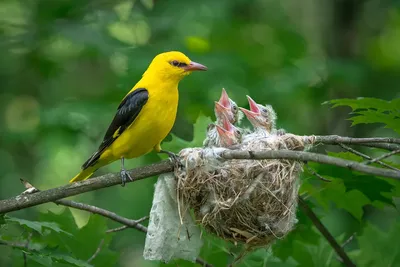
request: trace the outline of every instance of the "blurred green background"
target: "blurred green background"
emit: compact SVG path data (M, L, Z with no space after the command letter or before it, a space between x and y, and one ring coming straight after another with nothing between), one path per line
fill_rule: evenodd
M24 190L18 178L25 178L41 190L66 184L79 170L81 165L98 146L120 100L139 79L153 57L158 53L171 50L181 50L193 60L208 66L208 72L194 73L180 83L180 100L177 120L172 132L177 136L189 141L194 137L193 125L200 113L213 118L213 103L219 98L222 86L240 106L247 107L246 93L259 102L272 104L278 115L278 126L297 134L333 134L362 137L369 136L398 136L394 131L374 125L349 126L348 108L330 109L329 105L320 105L325 101L338 98L373 97L389 100L400 97L400 0L306 0L302 1L242 0L167 1L139 0L122 1L96 0L1 0L0 5L0 199L15 196ZM114 187L78 196L74 199L102 207L133 219L147 215L150 209L156 177L120 187ZM327 210L319 213L336 236L348 236L349 232L362 231L369 220L379 225L381 220L387 222L399 214L395 205L389 205L377 211L377 207L363 202L363 221L358 221L341 206L333 201ZM141 256L145 235L134 230L114 234L108 248L113 251L114 262L96 266L158 266L157 262L145 262ZM43 221L43 211L60 212L64 209L51 203L13 213L14 217ZM313 241L304 238L303 242L319 242L315 252L295 252L313 257L323 250L329 250L331 260L325 265L340 264L325 241L313 230ZM14 251L0 245L0 266L20 266L12 256ZM152 153L138 159L126 161L126 167L131 168L159 161L160 156ZM84 226L89 219L88 213L71 210L78 226ZM292 255L292 264L304 266L323 266L312 261L306 261ZM98 170L97 175L119 170L119 162ZM298 240L295 240L283 250L290 254ZM82 239L77 246L84 250L89 239ZM112 227L117 225L105 220L103 224ZM88 251L93 254L95 243ZM281 261L286 257L278 253Z

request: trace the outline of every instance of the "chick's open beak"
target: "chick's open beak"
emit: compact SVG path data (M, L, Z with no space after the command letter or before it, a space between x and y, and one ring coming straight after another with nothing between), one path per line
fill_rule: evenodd
M187 71L198 71L196 70L206 71L207 69L207 67L199 63L197 63L192 61L185 67L183 68Z
M251 122L252 121L260 114L258 113L256 113L250 110L244 109L246 108L239 107L239 108Z
M230 108L230 100L228 95L224 88L222 90L221 96L218 102L220 103L218 104L220 104L226 108Z
M223 114L228 111L228 110L229 109L224 106L219 102L215 102L215 108L217 112Z
M260 113L260 109L259 109L257 104L251 97L247 95L246 97L247 97L250 108L250 110L251 112L259 114Z

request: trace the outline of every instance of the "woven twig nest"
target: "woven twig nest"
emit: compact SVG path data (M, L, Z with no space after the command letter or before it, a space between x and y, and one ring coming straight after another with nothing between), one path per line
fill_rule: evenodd
M297 197L299 185L299 177L303 164L297 161L277 159L259 160L224 160L217 156L225 148L189 148L181 151L180 155L183 160L184 168L175 168L175 175L177 179L177 192L180 214L185 214L186 209L193 208L196 221L202 225L209 231L226 240L235 242L245 243L250 247L266 246L276 239L283 238L293 227L296 222ZM236 149L253 151L286 149L297 150L304 150L304 144L301 137L289 134L281 136L271 135L267 137L252 140L241 145Z

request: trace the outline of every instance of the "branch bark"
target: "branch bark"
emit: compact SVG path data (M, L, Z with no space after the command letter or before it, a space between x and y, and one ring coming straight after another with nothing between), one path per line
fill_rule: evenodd
M387 169L373 167L364 165L357 162L342 159L315 153L299 151L284 150L270 151L245 151L227 150L222 151L220 156L225 159L287 159L303 161L309 161L342 167L357 171L363 172L368 174L387 177L389 178L400 179L400 172L395 171Z
M323 144L338 145L341 143L351 145L359 145L378 148L383 149L395 151L400 149L400 138L359 138L345 137L334 135L329 135L327 136L304 136L307 138L314 138L314 142L315 144L319 143Z
M8 199L0 201L0 214L18 210L48 202L53 202L60 199L120 184L120 173L110 173L105 175L83 181L70 184L56 188L38 192L33 194L21 195ZM223 150L219 155L224 159L288 159L302 161L310 161L338 166L374 175L398 179L400 179L400 172L386 169L369 166L360 163L310 152L285 150L269 151L250 151L228 150ZM155 164L130 170L129 173L134 180L136 181L164 173L173 171L173 164L169 161L164 161Z
M380 165L390 169L395 170L400 172L400 169L397 168L383 162L377 159L373 159L369 156L354 149L345 145L340 143L339 146L340 146L344 149L354 154L369 160L369 161L363 163L367 165L372 163L372 160ZM392 153L396 154L397 152L395 151L400 151L400 150L395 150L387 154L384 155L387 155ZM369 162L371 163L368 163Z
M83 181L39 192L33 194L21 195L8 199L0 201L0 214L8 212L22 209L41 204L72 196L99 189L117 185L121 183L120 173L110 173L104 175ZM129 171L132 178L136 181L153 176L173 171L173 164L169 161L163 161L159 163L137 168Z

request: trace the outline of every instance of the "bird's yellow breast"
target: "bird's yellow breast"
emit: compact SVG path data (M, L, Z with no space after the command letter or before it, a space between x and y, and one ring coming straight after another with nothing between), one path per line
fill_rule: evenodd
M149 96L148 100L133 123L118 137L110 147L104 156L108 158L110 156L115 159L123 157L126 158L134 158L152 151L154 147L160 143L168 134L172 128L174 124L176 116L178 104L178 90L177 85L171 84L166 84L163 86L158 85L156 88L145 88L149 91Z

